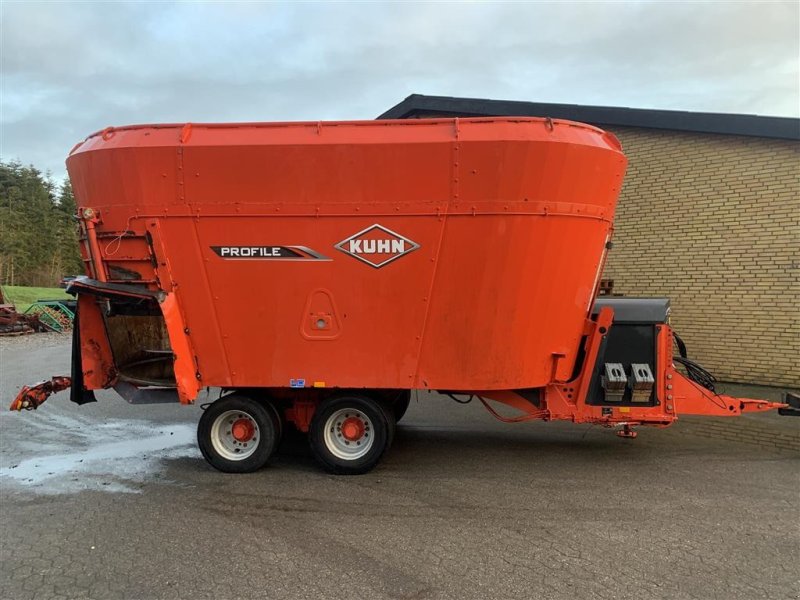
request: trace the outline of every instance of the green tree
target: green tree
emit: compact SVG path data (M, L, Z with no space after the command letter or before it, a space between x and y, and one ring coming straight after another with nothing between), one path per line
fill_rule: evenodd
M56 285L63 275L82 272L75 222L72 217L75 211L75 201L70 187L67 182L58 189L49 174L44 174L33 166L24 166L17 162L0 163L0 283L7 284L45 286Z
M83 274L83 265L79 249L78 226L75 218L77 207L70 180L66 179L61 186L56 207L58 212L62 230L59 236L62 265L62 274Z

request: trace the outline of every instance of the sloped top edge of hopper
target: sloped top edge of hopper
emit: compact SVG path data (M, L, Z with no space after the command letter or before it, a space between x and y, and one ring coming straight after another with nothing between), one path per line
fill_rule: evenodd
M535 133L543 139L570 130L574 132L581 131L590 138L597 136L595 143L607 145L614 150L621 151L621 146L614 135L594 126L569 120L540 117L472 117L468 118L453 118L341 121L252 122L228 123L199 123L139 124L111 127L96 131L74 146L69 154L73 154L88 142L97 138L107 142L120 132L157 132L162 136L174 131L176 136L169 141L177 145L191 143L193 133L200 131L234 133L251 133L255 130L281 130L284 135L297 131L298 137L292 143L309 143L309 137L303 137L301 132L334 133L345 136L349 133L360 136L364 134L382 137L390 130L417 131L421 133L432 128L446 131L446 135L454 140L479 128L482 134L488 133L491 138L491 129L497 132L496 139L504 139L508 133L507 125L519 124L524 125L540 124L543 128ZM485 128L488 124L498 126L493 128Z

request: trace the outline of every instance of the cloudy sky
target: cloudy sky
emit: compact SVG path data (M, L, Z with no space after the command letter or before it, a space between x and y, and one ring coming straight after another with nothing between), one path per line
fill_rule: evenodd
M352 119L373 118L411 93L551 102L793 116L800 114L800 3L735 2L519 3L180 3L18 3L2 0L0 157L4 160L18 159L63 177L63 160L74 143L104 126L148 122Z

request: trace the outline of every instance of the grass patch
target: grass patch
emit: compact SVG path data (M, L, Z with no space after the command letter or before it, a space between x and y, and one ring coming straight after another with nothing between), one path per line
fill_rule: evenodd
M23 312L33 303L38 300L52 300L73 299L73 297L67 294L64 289L60 288L35 287L19 286L3 286L2 289L6 303L14 304L19 312Z

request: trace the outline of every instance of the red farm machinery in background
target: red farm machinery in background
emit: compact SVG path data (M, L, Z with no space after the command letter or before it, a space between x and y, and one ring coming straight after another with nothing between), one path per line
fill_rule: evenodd
M69 284L78 306L73 338L72 400L80 404L94 400L93 390L113 388L130 403L193 402L204 387L222 387L224 395L205 409L198 427L198 444L209 463L224 471L248 472L266 465L287 425L308 433L314 457L332 473L362 473L372 468L388 448L413 389L434 390L463 398L476 397L502 421L559 420L615 426L620 435L633 437L637 425L668 426L682 414L729 416L778 408L793 414L798 404L728 397L714 392L711 376L684 357L674 358L668 299L597 298L627 160L615 136L581 123L539 118L483 118L350 122L150 125L110 128L92 135L74 148L66 162L78 203L86 274ZM59 379L21 391L11 408L34 408L70 381Z

